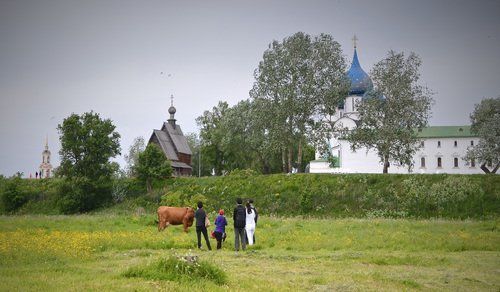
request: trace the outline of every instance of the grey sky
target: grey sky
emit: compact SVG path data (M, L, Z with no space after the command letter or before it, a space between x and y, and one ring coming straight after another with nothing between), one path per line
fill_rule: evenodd
M175 96L176 118L185 133L199 131L194 119L223 100L232 105L247 98L253 83L253 73L269 43L302 31L311 35L329 33L341 44L349 65L353 54L351 39L355 33L358 38L358 54L361 65L367 72L391 50L417 53L422 58L421 81L436 93L431 125L469 125L469 114L481 99L500 96L500 1L441 1L437 0L395 1L187 1L59 0L0 0L0 173L10 177L18 170L28 175L38 170L47 135L54 167L59 165L59 135L55 127L72 113L80 114L92 110L112 120L121 136L122 153L126 153L134 138L140 136L148 139L153 128L159 128L167 118L171 94Z

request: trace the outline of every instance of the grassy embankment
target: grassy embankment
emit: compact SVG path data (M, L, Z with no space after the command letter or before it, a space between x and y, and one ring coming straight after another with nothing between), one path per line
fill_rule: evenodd
M233 249L234 236L231 219L228 229L228 239L221 251L196 250L196 233L192 227L186 235L180 226L172 226L160 234L153 223L155 215L130 212L127 216L121 212L108 211L92 215L64 216L0 216L0 291L144 291L158 290L175 291L191 291L196 288L205 291L277 291L336 290L359 291L409 291L413 290L448 291L498 291L500 287L500 222L496 220L474 221L388 219L308 219L261 216L257 229L257 244L238 254ZM181 266L182 261L168 267L168 261L188 254L198 256L198 266Z

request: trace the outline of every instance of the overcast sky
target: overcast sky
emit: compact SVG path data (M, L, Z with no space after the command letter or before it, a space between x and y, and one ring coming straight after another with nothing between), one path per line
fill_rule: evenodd
M28 176L38 170L47 136L54 168L59 165L59 134L56 126L72 113L81 114L92 110L112 120L121 136L122 154L126 154L135 137L142 136L148 140L154 128L159 129L168 116L171 93L177 110L176 118L185 133L199 131L195 119L222 100L232 105L247 98L254 81L253 73L269 44L301 31L311 35L327 33L340 43L349 65L353 54L352 36L358 36L358 56L362 67L367 72L391 50L408 53L412 51L422 57L421 82L435 92L431 125L467 125L474 106L483 99L500 96L500 1L442 1L438 0L402 1L355 0L253 1L85 0L0 0L0 174L10 176L19 171Z

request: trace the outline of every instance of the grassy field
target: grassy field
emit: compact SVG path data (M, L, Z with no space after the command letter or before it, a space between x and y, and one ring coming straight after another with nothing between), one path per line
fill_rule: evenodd
M193 227L185 235L180 226L172 226L160 234L154 224L155 214L139 214L103 214L71 216L0 216L0 291L191 291L196 288L202 291L310 291L491 291L500 291L500 221L446 221L442 220L348 219L331 220L323 219L279 218L261 216L256 230L257 244L241 253L233 250L234 237L231 219L227 240L222 250L196 250L196 234ZM186 256L197 256L197 263L186 265L182 258Z

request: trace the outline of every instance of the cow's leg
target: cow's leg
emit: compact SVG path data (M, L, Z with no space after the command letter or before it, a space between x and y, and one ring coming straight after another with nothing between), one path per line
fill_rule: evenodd
M158 231L162 231L163 230L167 227L168 227L169 223L167 219L168 218L162 217L164 216L159 216L159 220Z

